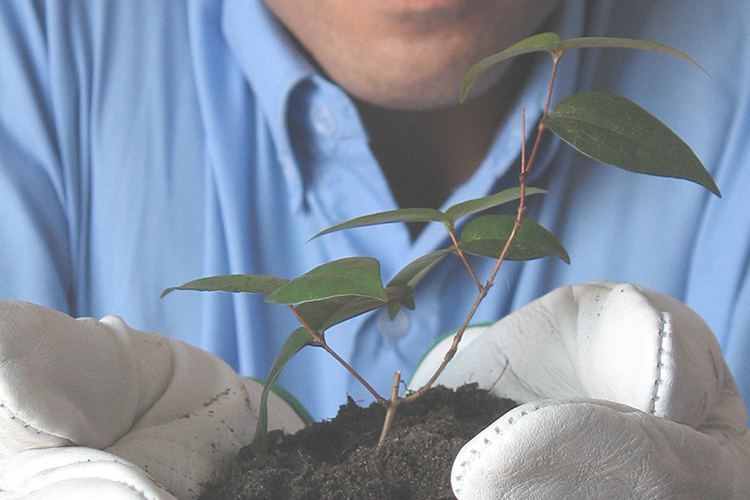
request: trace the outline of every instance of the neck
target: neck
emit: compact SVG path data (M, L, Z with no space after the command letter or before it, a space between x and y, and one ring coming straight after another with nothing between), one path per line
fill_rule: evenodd
M468 179L477 169L487 154L499 126L524 82L528 67L522 58L523 65L513 64L494 87L466 103L433 110L397 110L380 107L357 101L359 111L370 138L370 148L380 164L400 208L421 207L439 208L456 188ZM414 240L425 224L412 224L409 228Z

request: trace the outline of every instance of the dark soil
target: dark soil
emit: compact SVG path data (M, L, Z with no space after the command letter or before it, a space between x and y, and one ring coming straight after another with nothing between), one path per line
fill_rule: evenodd
M450 484L450 475L453 459L464 443L500 416L515 406L511 400L501 400L474 386L466 386L455 391L440 387L434 388L413 402L400 405L389 435L379 452L375 450L385 414L384 408L376 403L363 410L350 399L333 420L314 424L293 435L285 435L279 432L269 433L269 454L254 457L247 447L240 452L231 477L220 483L207 485L199 500L433 500L454 499Z

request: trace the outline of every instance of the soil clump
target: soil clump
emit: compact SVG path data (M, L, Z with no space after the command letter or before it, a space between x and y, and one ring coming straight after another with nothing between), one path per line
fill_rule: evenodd
M350 399L333 420L313 424L293 435L273 432L269 434L269 454L255 457L247 447L239 453L230 478L206 486L199 500L444 500L455 499L450 486L450 473L454 457L463 445L477 433L516 405L513 401L500 399L474 385L467 385L454 391L441 387L434 387L411 403L400 405L389 434L380 451L376 449L385 414L384 408L376 403L363 409Z

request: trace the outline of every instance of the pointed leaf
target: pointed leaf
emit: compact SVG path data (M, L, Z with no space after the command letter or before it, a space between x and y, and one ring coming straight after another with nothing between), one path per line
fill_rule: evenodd
M382 303L375 307L371 307L366 301L370 301L374 305L373 299L361 298L357 300L353 301L345 307L339 310L329 318L324 328L329 328L329 327L347 320L351 318L382 306ZM388 298L387 303L389 305L393 303L413 303L414 288L409 286L388 286L385 290Z
M335 297L319 301L302 303L295 307L297 312L313 330L321 333L330 327L359 315L384 306L383 301L367 297L351 296L343 297ZM413 296L414 289L407 286L390 286L385 289L387 302L407 300Z
M448 254L453 252L453 248L448 248L429 253L416 259L403 268L389 281L388 286L405 286L416 287L417 283Z
M572 48L619 48L638 49L661 52L679 57L692 63L708 74L705 69L687 55L671 47L657 42L636 39L603 37L587 37L562 40L554 33L543 33L528 38L514 45L475 64L468 72L463 82L461 92L461 101L464 101L471 85L480 75L490 67L500 62L516 56L534 52L563 52Z
M449 248L429 253L413 261L406 266L389 281L388 286L391 287L405 286L414 289L421 279L441 261L445 256L454 251L453 248ZM416 309L412 293L412 296L399 300L389 300L388 307L388 311L389 317L393 320L401 307L404 306L411 310Z
M273 362L267 377L261 394L260 401L258 418L254 438L251 444L251 449L257 454L265 454L267 450L267 400L269 392L271 388L287 363L298 351L307 345L313 344L313 337L304 327L300 327L292 332L283 345Z
M559 102L550 115L544 119L544 125L581 153L596 160L611 164L627 170L654 175L687 179L703 186L717 195L721 195L711 176L687 144L665 125L641 107L621 96L604 92L582 92L570 96Z
M427 222L434 221L447 222L447 218L441 211L428 208L405 208L371 214L355 218L330 227L316 234L310 239L314 239L322 235L341 230L380 224L399 222Z
M384 305L385 302L370 298L349 295L345 296L339 296L317 301L301 303L295 307L296 311L313 330L321 335L327 327L332 326L327 324L328 320L338 311L351 306L352 302L358 302L362 308L366 308L360 312L366 312Z
M406 307L407 309L414 310L416 306L413 296L398 301L390 302L387 306L388 315L391 320L395 319L401 307Z
M516 217L511 215L493 215L480 216L469 223L462 233L459 246L463 251L477 255L495 258L499 257L511 233ZM568 254L558 239L543 227L531 219L523 218L520 226L506 255L506 259L519 261L536 259L547 256L555 256L566 262L571 263Z
M202 278L190 281L180 286L167 288L162 292L161 298L175 290L210 291L235 292L241 292L257 294L269 294L288 281L282 278L260 275L252 275L237 274L233 275L224 275Z
M345 296L359 296L373 298L385 303L387 299L380 276L380 264L376 259L365 257L355 257L342 259L324 264L293 280L281 286L266 298L266 301L284 304L294 304Z
M492 66L508 59L521 55L534 52L551 52L556 50L560 39L558 35L550 32L551 33L543 33L529 37L517 43L498 53L488 57L473 66L470 69L463 82L460 97L462 103L465 99L471 86L481 74Z
M445 211L446 216L454 223L459 218L479 212L512 201L519 199L521 191L520 188L510 188L486 197L469 200L452 206ZM548 192L542 189L531 187L526 187L526 196Z
M702 67L694 60L680 51L666 45L656 42L644 40L625 38L599 37L585 37L583 38L573 38L560 41L557 46L558 50L566 50L572 48L615 48L638 49L660 52L676 56L688 61L696 66L708 74L706 70Z

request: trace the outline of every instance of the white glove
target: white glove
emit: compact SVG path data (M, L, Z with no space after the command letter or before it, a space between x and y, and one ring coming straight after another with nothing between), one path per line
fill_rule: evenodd
M0 491L0 499L74 499L103 498L118 500L186 500L198 496L202 484L226 473L239 449L251 441L256 423L261 386L240 376L215 356L165 336L131 329L116 316L108 316L99 321L88 318L74 319L61 313L29 303L0 301ZM292 407L273 395L269 399L269 426L294 432L304 425Z
M452 486L458 499L673 499L750 499L750 432L746 429L747 413L714 335L698 315L679 301L651 290L626 284L604 282L559 288L487 328L460 351L437 382L453 388L471 382L523 404L497 420L463 447L453 465ZM416 388L431 375L448 347L438 345L420 366L409 385Z

